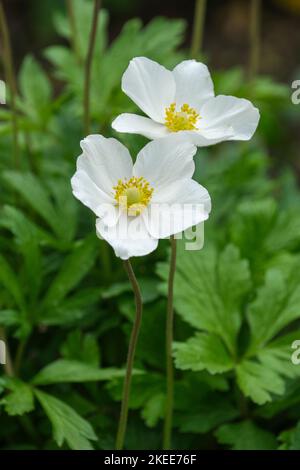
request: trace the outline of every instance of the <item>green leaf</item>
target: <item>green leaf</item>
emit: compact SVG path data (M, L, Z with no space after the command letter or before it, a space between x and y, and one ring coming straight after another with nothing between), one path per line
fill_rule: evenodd
M261 405L272 399L271 393L280 394L284 393L285 385L283 378L275 371L256 361L252 360L245 360L236 367L237 381L239 386L247 398L248 396L255 402Z
M14 310L0 310L0 325L5 326L13 326L18 325L20 321L20 317L19 312L18 312Z
M186 370L200 371L206 369L212 374L223 373L232 369L234 365L233 361L221 340L217 335L204 333L197 333L195 336L182 343L175 342L174 347L174 353L176 368Z
M266 274L265 283L258 291L257 297L249 307L248 312L248 317L250 326L252 333L252 340L250 348L252 350L263 346L287 325L300 317L300 295L299 276L300 260L293 268L287 281L281 272L275 269L269 270Z
M17 305L23 310L25 303L23 295L22 289L16 276L10 265L2 255L0 255L0 283L4 286L14 299Z
M177 269L175 279L174 297L175 309L184 320L194 327L217 335L222 338L229 351L234 354L236 347L236 339L242 320L241 308L242 302L250 287L250 275L247 261L240 258L238 249L231 245L227 246L222 253L218 254L215 248L207 246L200 252L184 251L184 243L178 244L178 252ZM164 264L158 273L166 280L167 270Z
M40 118L47 117L48 109L51 103L52 88L49 79L38 63L33 57L29 55L25 59L21 67L19 77L20 89L23 99L21 106L24 113L39 123Z
M66 441L70 448L74 450L89 450L94 449L89 441L96 441L97 437L91 425L84 419L72 408L62 401L53 396L39 390L35 390L35 394L49 419L53 428L53 437L59 447Z
M103 381L110 380L117 377L124 377L124 371L112 368L100 369L82 362L63 359L60 359L50 364L44 368L32 379L32 383L36 385L46 385L58 383L76 383L92 381Z
M99 367L100 357L100 352L96 336L92 334L83 334L80 330L76 330L71 332L68 336L66 341L61 348L61 352L65 359L73 360L77 360L81 362L89 364L95 367Z
M147 426L151 428L155 427L158 422L160 418L163 418L165 409L165 393L157 393L150 398L146 403L141 413L144 420Z
M277 447L276 439L273 434L258 427L257 425L250 421L244 421L244 422L232 424L225 424L218 429L215 434L218 440L222 444L229 445L231 449L236 450L275 450Z
M266 241L275 224L277 213L277 204L272 198L260 201L246 201L239 204L235 213L230 227L231 237L232 241L240 248L242 256L246 256L250 259L252 264L256 263L260 264L266 254Z
M59 303L59 305L53 306L44 311L40 320L43 325L78 325L82 319L87 316L101 297L101 288L82 288Z
M287 431L282 432L279 436L279 439L282 443L279 448L281 450L300 450L300 421L299 421L296 426L296 427Z
M92 235L81 241L76 244L74 249L70 255L66 257L60 270L51 284L44 300L44 308L48 309L58 305L64 298L81 280L90 270L96 261L96 255L98 246L96 237Z
M15 171L5 171L3 174L4 181L11 186L11 188L18 192L26 201L54 231L58 235L60 235L58 228L59 226L58 217L54 207L50 199L49 195L41 181L34 175L30 173L23 173Z
M12 231L15 235L17 247L23 256L24 261L25 273L28 286L30 286L26 293L34 300L37 296L42 279L41 268L41 254L39 245L42 235L42 230L40 230L23 215L21 211L9 206L5 206L0 217L0 225L4 226ZM44 239L51 238L46 235Z
M76 32L77 37L75 37L81 59L85 58L87 54L89 37L90 37L90 26L92 22L93 12L93 2L86 0L72 0ZM101 53L106 43L106 26L108 18L106 10L102 9L99 15L97 33L95 42L96 46L95 55L101 54ZM72 33L69 19L61 14L60 12L55 12L54 17L54 25L57 33L66 38L72 40Z
M5 398L1 400L1 404L3 404L6 412L11 416L23 415L24 414L30 412L34 409L34 398L32 390L28 385L21 381L17 379L9 379L6 384L8 389L11 391Z
M239 414L237 409L229 403L227 398L220 397L216 394L211 393L206 397L199 399L199 403L195 404L195 408L192 413L189 409L180 417L179 426L180 431L184 433L207 433L225 422L236 418Z
M160 374L154 374L149 372L147 373L135 374L133 378L129 402L129 407L132 409L138 409L144 407L147 403L153 396L158 394L165 393L165 384L163 379ZM123 385L123 380L115 379L107 384L107 388L111 394L114 400L118 401L122 401Z

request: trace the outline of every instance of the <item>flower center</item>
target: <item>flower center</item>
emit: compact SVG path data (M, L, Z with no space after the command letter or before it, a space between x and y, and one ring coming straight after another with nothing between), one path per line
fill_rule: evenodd
M113 188L115 192L115 196L114 197L118 205L125 210L126 210L129 216L135 216L140 214L150 202L154 189L150 185L148 181L143 177L132 177L128 180L119 180L117 185Z
M165 124L168 129L172 132L176 132L184 130L197 130L196 123L199 117L199 115L196 110L192 108L187 104L183 104L180 109L180 111L176 111L176 103L172 103L169 107L165 109Z

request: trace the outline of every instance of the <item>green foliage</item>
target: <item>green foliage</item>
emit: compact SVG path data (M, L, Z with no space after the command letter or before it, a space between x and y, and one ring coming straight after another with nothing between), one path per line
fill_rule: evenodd
M272 450L276 449L276 440L272 434L272 433L262 430L250 421L244 421L244 422L232 424L227 424L220 427L216 433L216 437L221 444L229 445L231 449L236 450Z
M23 415L25 413L31 412L34 408L34 396L32 390L30 386L16 379L11 379L6 381L6 386L10 393L6 397L2 399L1 403L4 407L5 411L11 416Z
M90 450L93 448L90 441L96 441L97 438L91 425L69 406L67 404L53 396L40 391L36 391L35 394L51 423L53 428L53 437L59 447L66 441L70 448L76 450Z
M0 197L0 332L5 329L13 370L0 368L1 449L11 448L11 441L21 448L113 449L123 384L125 359L134 312L134 299L120 261L113 256L110 247L96 237L93 216L75 200L71 192L70 182L83 133L83 64L86 57L93 2L86 0L73 0L77 35L74 42L70 23L63 11L54 11L53 20L59 40L39 54L44 64L30 54L22 62L17 79L18 93L16 103L18 115L20 166L15 168L12 161L12 118L9 108L0 109L1 192ZM249 84L240 68L214 73L217 93L247 97L259 106L263 119L252 143L229 143L197 151L195 178L209 190L213 203L212 213L205 225L205 244L201 251L185 251L185 241L179 242L175 288L175 341L173 346L175 377L173 448L299 449L300 410L299 367L291 362L293 340L300 339L300 244L299 189L289 162L294 161L289 134L291 114L288 87L261 76ZM154 254L134 261L144 303L144 314L135 361L126 449L160 448L165 404L165 332L166 288L169 266L168 243L162 241ZM119 112L135 112L135 105L121 92L120 81L130 59L136 56L147 56L171 68L187 56L186 50L177 51L184 39L185 23L181 20L153 19L144 27L139 19L130 19L111 43L108 38L109 14L102 8L92 69L91 104L93 131L115 136L109 124ZM133 156L147 140L125 134L116 136L127 144Z

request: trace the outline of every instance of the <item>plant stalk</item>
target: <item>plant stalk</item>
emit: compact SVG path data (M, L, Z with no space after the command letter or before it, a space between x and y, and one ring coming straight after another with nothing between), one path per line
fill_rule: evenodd
M78 63L81 64L81 59L79 45L78 41L78 37L76 21L74 10L74 7L73 0L66 0L66 3L69 20L71 29L71 42L74 54L77 59Z
M95 45L98 23L99 13L101 6L101 0L94 0L94 6L92 24L90 36L87 56L85 64L84 79L84 96L83 100L84 110L84 130L86 136L90 133L90 92L91 74L92 62Z
M261 9L262 7L261 0L251 0L250 10L250 46L249 69L249 79L252 80L255 78L259 70L260 56L260 49L261 27Z
M171 449L171 442L172 428L173 414L174 392L174 372L172 356L172 349L174 326L174 309L173 305L174 289L174 280L176 268L177 245L174 235L170 237L171 247L171 253L169 274L168 283L168 300L167 307L166 330L166 376L167 386L164 428L163 441L163 449L166 450Z
M190 54L192 58L196 58L202 50L203 42L204 29L204 25L206 10L206 0L196 0L195 7L192 40Z
M132 376L135 352L140 329L142 316L142 307L143 309L141 292L136 278L130 260L124 261L124 266L133 290L135 298L136 310L136 314L131 334L127 358L127 362L121 409L118 429L116 441L116 450L121 450L123 449L128 417L128 409Z
M13 158L14 166L17 170L20 166L19 155L19 137L16 104L17 87L16 84L12 54L9 32L7 21L5 13L3 6L2 1L0 1L0 33L2 38L3 44L3 56L4 68L6 80L10 90L10 104L12 120L13 151Z

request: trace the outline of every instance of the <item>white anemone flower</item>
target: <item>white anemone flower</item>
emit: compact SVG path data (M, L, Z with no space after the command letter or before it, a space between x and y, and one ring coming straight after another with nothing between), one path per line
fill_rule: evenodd
M129 65L122 78L122 89L148 117L125 113L117 117L111 125L116 131L143 135L150 139L158 139L176 133L191 141L198 146L208 146L226 140L248 140L253 136L259 121L259 112L249 100L223 95L215 96L213 83L207 67L202 63L192 60L186 60L180 63L171 71L156 62L144 57L137 57L130 61Z
M77 159L77 170L71 181L74 196L94 212L97 217L96 224L97 235L107 241L113 248L116 255L124 260L134 256L143 256L155 250L159 240L181 232L204 221L208 218L211 208L210 197L206 189L192 179L195 167L193 157L197 149L192 143L173 138L154 141L149 143L140 151L134 164L126 147L114 138L105 138L100 135L90 135L81 141L82 154Z

